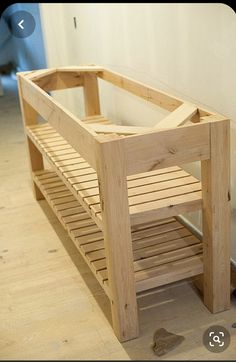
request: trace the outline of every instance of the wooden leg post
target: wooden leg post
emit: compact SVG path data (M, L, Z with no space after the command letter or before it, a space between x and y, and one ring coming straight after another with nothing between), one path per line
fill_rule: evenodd
M30 168L31 170L31 176L33 171L42 170L44 169L43 158L42 154L40 152L36 147L34 144L26 134L26 136L27 144ZM21 111L23 119L24 126L37 124L37 112L23 99L21 90L20 81L19 82L19 94L21 109ZM40 200L45 198L44 197L40 190L32 178L32 182L33 190L36 200Z
M137 305L134 275L132 246L130 220L129 212L127 188L125 158L124 150L122 146L122 140L117 140L114 142L97 142L97 162L98 166L97 170L98 174L103 227L106 257L107 261L109 287L111 292L111 303L113 326L116 335L120 341L126 341L138 337L138 326Z
M230 198L229 185L230 181L229 168L230 159L229 138L229 120L225 120L212 123L210 135L211 156L210 160L202 161L202 181L203 203L203 241L204 249L203 253L204 261L204 302L211 312L215 313L229 309L230 305L230 252L229 248L230 218Z
M99 97L98 82L96 74L90 73L86 73L88 74L84 74L84 94L85 108L85 112L86 116L100 115L100 106Z
M28 136L26 136L27 138L28 151L29 157L29 161L31 169L31 173L38 170L43 170L44 168L43 159L42 155ZM44 199L44 197L40 190L34 181L32 179L32 183L34 195L36 199L36 200L40 200Z

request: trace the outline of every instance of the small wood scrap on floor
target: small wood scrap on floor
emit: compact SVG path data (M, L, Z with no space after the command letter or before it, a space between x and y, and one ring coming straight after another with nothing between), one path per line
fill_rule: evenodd
M162 356L164 355L178 346L184 341L185 337L169 332L165 329L164 328L160 328L155 331L153 338L153 343L152 348L154 352L157 356Z

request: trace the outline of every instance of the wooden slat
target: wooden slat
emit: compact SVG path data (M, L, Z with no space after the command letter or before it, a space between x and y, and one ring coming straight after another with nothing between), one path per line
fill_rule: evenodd
M169 168L154 170L148 173L143 173L130 176L127 177L128 192L132 226L133 225L141 222L143 216L146 223L149 217L152 222L158 217L166 217L175 215L176 210L182 212L197 209L201 207L201 195L196 193L200 188L200 184L197 179L190 175L179 167L174 166ZM97 224L101 226L102 222L99 193L97 175L94 169L90 167L86 161L75 152L73 148L67 148L63 150L57 150L58 145L51 144L47 145L49 133L44 133L54 129L45 125L43 126L29 128L29 134L37 139L37 144L44 144L44 149L47 156L54 166L62 180L73 189L74 194L86 208ZM190 197L189 193L194 193L194 198ZM179 195L183 195L182 198L175 198ZM153 210L158 206L160 210ZM157 203L159 199L162 203ZM135 209L134 206L140 206ZM53 137L57 136L56 132Z
M97 126L106 124L110 125L108 124L112 125L112 123L108 120L102 116L98 118L97 117L99 116L95 116L93 117L86 117L86 120L84 120L85 123L90 126L94 124L98 125Z
M74 216L77 211L77 215L81 215L81 211L83 210L81 206L77 200L75 202L71 202L61 205L60 204L61 208L56 205L55 204L55 200L52 200L50 196L47 192L42 186L40 180L36 177L38 176L34 175L34 179L44 195L52 209L55 213L59 220L67 231L77 247L78 247L78 244L75 237L74 237L72 232L70 232L74 230L75 225L67 222L65 222L65 209L69 215L71 212ZM100 277L100 276L96 274L92 268L91 269L98 281L101 285L105 291L109 298L110 298L110 294L108 286L104 286L103 281ZM83 218L81 218L79 223L78 221L77 224L77 229L79 230L84 227L85 222ZM91 225L93 222L87 213L86 212L88 219L86 220L90 220ZM81 254L84 258L86 262L87 260L85 256L84 253L83 254L79 248ZM47 171L45 171L45 175L47 175ZM50 171L50 178L52 174ZM90 235L90 239L92 237L91 233ZM96 232L99 229L97 228Z
M110 125L98 124L90 123L89 126L92 127L93 130L98 133L115 133L125 135L140 134L149 132L153 131L153 128L149 127L140 127L130 126L114 125Z
M137 174L133 175L128 175L127 178L128 181L132 180L136 180L141 178L144 179L147 177L151 177L157 175L165 174L177 171L183 171L180 167L176 166L171 166L173 167L164 168L147 172Z
M94 123L98 124L102 121L107 120L103 115L99 114L99 115L86 116L82 118L81 117L81 121L82 121L87 124Z
M181 185L186 185L191 184L198 181L197 179L191 176L184 171L175 172L158 175L131 180L127 182L128 188L128 196L131 197L136 195L140 195L160 190L168 189L173 187L177 187ZM98 196L98 198L94 198L91 200L93 204L100 202L99 198L99 194L98 183L96 180L96 174L91 174L87 177L86 181L90 180L91 182L88 184L83 184L83 181L78 177L74 177L69 179L71 183L75 185L75 188L78 184L77 190L84 190L88 189L88 193L83 197L94 196ZM90 199L87 198L86 200L90 205Z
M201 191L201 186L200 182L196 182L196 178L191 178L192 182L185 179L187 178L181 179L181 183L175 180L170 182L161 183L153 184L151 188L147 187L139 187L129 190L132 191L128 193L129 199L129 206L133 206L159 200L177 196L178 195L183 195L191 193L197 191ZM90 195L94 192L96 196L89 196L88 197L83 194L85 201L90 205L92 205L100 203L100 198L97 194L98 189L94 188L96 189L88 190L88 194Z
M128 184L128 193L129 197L137 195L144 194L151 192L168 189L174 188L183 185L187 185L192 184L197 182L196 178L192 176L188 175L184 176L179 176L183 173L181 171L179 172L175 172L163 175L160 175L164 177L154 177L143 179L142 180L142 184L141 185L141 180L137 180L129 181ZM137 181L139 181L139 185L137 185Z
M80 182L80 178L77 177L80 176L85 175L89 175L91 174L96 175L96 173L93 169L89 167L81 169L77 169L70 171L65 171L63 166L60 169L64 174L67 179L68 179L71 184L78 182Z
M28 72L29 73L25 75L27 79L29 79L33 81L52 75L56 73L56 68L53 68L49 69L43 69L35 70ZM21 74L23 73L19 73L19 75Z
M192 235L177 239L175 239L171 241L155 245L151 245L150 247L146 247L143 249L139 249L135 251L134 252L134 260L136 261L140 260L144 260L151 257L179 249L185 248L185 247L193 245L199 244L199 240L195 237Z
M178 250L181 246L182 238L186 237L191 236L191 232L185 228L175 221L175 222L160 225L151 228L147 227L138 237L136 233L132 231L132 247L134 254L134 260L144 260L146 251L155 256L156 255L160 254L160 246L166 246L169 242L173 241L172 246L178 245ZM98 270L106 268L106 263L103 240L101 240L94 243L88 244L83 246L83 250L87 255L88 260L93 263L93 266ZM94 253L95 250L99 250L99 255ZM176 250L176 248L171 247L170 250ZM186 246L186 241L182 245ZM146 260L148 257L146 252L146 254ZM195 242L199 244L199 241ZM191 245L191 242L188 244Z
M66 73L75 72L92 72L96 73L102 71L103 69L104 68L96 65L81 65L79 66L62 66L55 68L60 72L68 72Z
M163 129L168 128L177 127L182 125L192 118L197 112L198 108L194 105L189 103L184 103L172 112L166 117L163 120L156 124L155 128L159 129Z
M134 268L136 280L142 279L142 274L137 272L142 272L149 273L149 276L155 269L155 275L157 271L156 268L161 265L174 262L192 257L199 254L202 254L202 243L197 243L199 244L189 246L179 249L173 250L166 252L144 259L134 262ZM96 260L93 264L97 271L105 270L103 260ZM105 273L103 273L103 277L105 280Z
M61 156L63 157L65 155L71 155L76 153L78 157L78 153L74 152L76 151L71 147L67 147L69 148L64 148L61 150L55 149L54 147L54 149L50 151L50 147L47 151L47 153L51 155L52 157L55 156Z
M192 199L188 196L182 199L182 206L179 202L179 197L176 201L173 196L182 195L200 190L200 182L178 167L172 167L126 177L128 181L128 192L132 224L141 222L141 217L145 218L146 223L149 216L151 221L159 215L163 217L170 215L175 215L176 209L182 212L197 209L201 207L201 195ZM97 177L96 173L82 157L77 157L77 153L67 153L73 152L73 148L64 150L54 151L55 146L51 143L49 152L47 148L47 155L57 167L58 172L61 172L62 179L69 183L76 193L75 196L88 205L95 221L100 225L102 221ZM35 128L28 130L33 137L36 131L36 137L40 145L44 141L44 137L48 137L48 134L40 133L45 131L45 128ZM160 199L164 197L166 201L159 204L152 203ZM140 209L131 209L135 205L141 205ZM160 206L161 210L153 210L155 206ZM139 214L137 218L134 213ZM51 129L47 127L47 132ZM74 177L74 172L78 174ZM43 146L47 147L45 142ZM147 214L142 216L140 214Z
M73 207L72 207L68 210L64 210L60 212L62 213L60 213L63 219L63 217L65 217L73 215L80 213L81 210L84 210L81 205L77 203L77 205Z
M164 181L181 178L189 176L189 174L179 168L166 169L158 170L148 173L138 174L133 177L128 177L127 179L129 192L132 193L131 188L139 186L143 186L159 182ZM84 178L80 177L76 177L77 170L65 173L69 178L71 184L77 184L79 185L78 189L85 189L81 184L85 181L93 181L97 180L97 176L94 170L92 169L86 169L87 171L86 175L89 175ZM88 187L98 187L98 183L94 181L94 183L89 185ZM173 170L178 170L176 172Z
M178 215L182 213L189 212L196 210L201 209L202 205L202 199L200 190L188 193L174 196L148 202L141 203L136 205L130 206L130 212L131 224L133 225L141 223L143 218L144 222L152 221L156 219L161 219L167 217ZM91 210L96 214L98 218L101 218L101 208L99 203L91 203L90 206Z
M159 266L151 271L144 271L139 273L135 273L136 285L136 291L140 292L144 290L174 282L182 279L189 278L196 275L201 274L203 271L202 258L201 254L196 256L178 261Z
M169 232L168 230L166 235L157 231L154 235L149 237L143 236L142 241L142 245L140 248L140 243L137 241L133 241L133 258L135 262L140 261L146 260L148 263L148 260L156 256L177 250L181 250L184 248L196 245L200 245L200 241L189 232L182 228L176 232ZM106 268L105 259L105 254L104 245L102 240L91 243L81 246L91 263L92 261L95 267L99 262L100 268L102 264L104 266L100 269ZM153 263L150 267L155 266ZM136 248L138 244L139 248Z
M60 198L67 196L68 196L72 193L69 192L69 190L64 191L63 189L62 191L58 191L53 193L52 195L51 193L51 198L52 200Z
M143 221L145 222L157 219L161 219L167 217L178 215L183 213L192 212L201 209L202 205L202 197L201 192L195 192L187 194L173 197L166 199L154 201L146 204L137 205L130 207L131 224L138 224ZM97 216L99 217L99 213Z
M132 247L134 255L134 268L136 283L136 292L184 278L199 274L202 270L202 263L201 259L202 249L202 243L184 226L174 218L170 218L137 225L132 228ZM43 193L62 224L66 229L101 285L105 290L109 297L111 298L107 281L107 267L104 249L104 244L103 235L88 214L77 201L68 202L58 205L56 200L60 199L60 191L58 197L54 200L55 193L49 194L50 190L57 190L50 187L56 181L60 182L59 177L53 172L45 170L35 172L34 177L38 186ZM189 267L193 263L192 268Z
M60 168L60 166L56 166L55 162L51 159L47 153L41 147L41 142L37 142L35 138L34 137L33 131L29 128L27 128L27 134L28 134L35 145L44 155L47 160L50 164L53 169L73 194L81 203L86 210L95 221L101 229L102 223L100 219L96 218L89 208L83 201L80 196L77 192L63 175L59 168ZM84 166L85 162L83 164L82 161L79 167ZM58 209L58 210L62 210L61 206L59 204ZM78 168L78 164L76 164L76 168ZM61 161L62 163L68 161ZM73 160L69 161L73 163ZM67 204L66 207L64 208L67 208Z

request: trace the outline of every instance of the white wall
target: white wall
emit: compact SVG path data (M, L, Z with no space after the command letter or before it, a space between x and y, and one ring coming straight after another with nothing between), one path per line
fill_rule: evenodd
M235 103L236 85L236 15L231 8L224 4L199 4L41 4L41 10L44 33L45 43L49 66L93 63L100 64L183 98L197 103L223 114L231 119L232 152L231 169L232 179L231 183L232 191L232 256L236 261L236 121L236 107ZM102 106L103 113L118 123L122 123L150 125L157 123L166 113L153 106L147 107L144 102L117 89L102 86L103 99ZM66 91L66 95L60 92L56 97L76 113L80 115L83 110L81 97L76 90ZM198 176L199 165L191 165L186 167ZM200 217L199 214L190 217L200 228ZM77 30L73 26L73 16L77 17Z

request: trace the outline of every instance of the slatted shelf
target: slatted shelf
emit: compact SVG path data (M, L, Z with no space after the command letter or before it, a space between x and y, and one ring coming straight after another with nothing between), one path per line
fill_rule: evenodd
M130 216L132 225L139 224L140 222L160 219L199 209L202 207L201 188L201 183L194 177L179 167L172 167L134 175L127 177ZM102 229L102 219L99 193L97 175L95 171L48 123L40 125L27 127L27 133L37 147L45 156L62 181L58 180L56 186L61 187L65 184L86 210L100 228ZM92 118L86 121L101 122L110 122L98 117L96 119Z
M188 277L201 274L203 270L202 263L202 242L175 218L172 217L162 220L132 226L132 240L133 254L136 288L137 292L147 289L165 284ZM77 200L62 182L55 172L48 170L34 172L33 176L34 180L47 200L49 204L79 250L99 282L109 297L109 288L103 237L103 234L94 221Z

